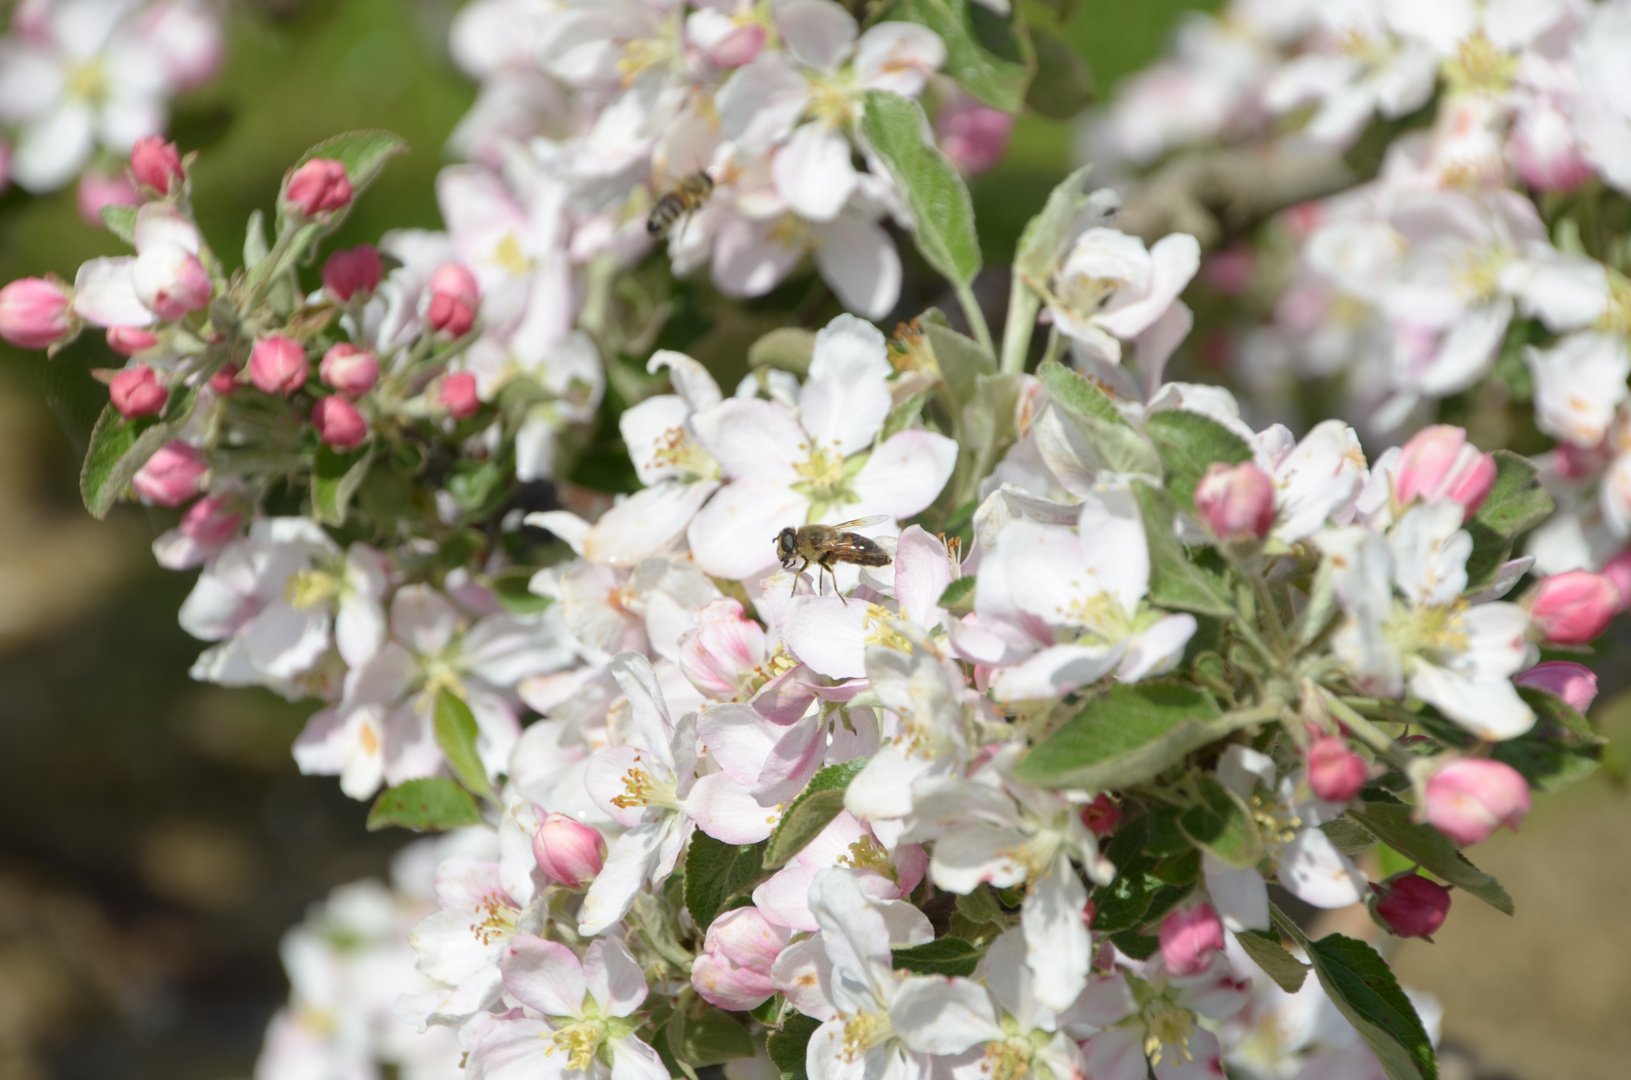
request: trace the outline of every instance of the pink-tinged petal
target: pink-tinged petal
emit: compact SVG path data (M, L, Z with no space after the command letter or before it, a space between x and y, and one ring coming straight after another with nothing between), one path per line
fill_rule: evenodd
M817 695L816 689L811 685L809 669L800 666L778 676L761 688L751 701L752 708L773 724L785 727L802 718Z
M1317 907L1330 909L1344 907L1360 902L1366 894L1366 880L1350 859L1339 851L1325 833L1316 828L1304 828L1283 848L1279 859L1278 876L1281 884L1300 899Z
M1002 702L1057 698L1095 681L1111 671L1121 659L1125 644L1095 646L1069 645L1050 646L1018 664L997 669L991 679L991 691L995 699Z
M837 1014L828 997L832 974L832 966L820 938L810 938L790 945L779 954L771 970L772 986L787 997L788 1002L801 1013L822 1021L832 1020Z
M647 755L641 748L626 745L609 747L598 752L590 758L585 771L584 784L594 804L621 826L634 827L647 820L647 808L643 805L622 806L613 801L626 795L626 781L632 771L643 764Z
M721 133L748 155L757 156L784 140L803 113L810 95L808 83L786 54L778 50L766 49L728 78L715 97Z
M1003 1039L1004 1033L998 1022L991 996L983 986L971 979L939 976L920 976L906 980L890 1003L889 1013L892 1027L906 1045L917 1052L941 1055L957 1055L980 1043Z
M840 868L821 871L812 883L809 894L809 905L821 929L827 953L837 974L845 976L843 981L860 980L875 983L888 979L892 969L891 934L882 914L861 887L859 877L854 871ZM845 1000L836 983L833 991L840 997L834 1003L842 1012L857 1002Z
M730 483L714 495L693 520L688 530L688 542L698 567L711 576L736 580L749 579L776 566L775 541L781 528L803 526L808 518L809 500L785 486L755 476Z
M1436 354L1421 369L1404 373L1399 381L1405 387L1438 396L1446 396L1468 388L1488 371L1503 341L1513 313L1512 300L1500 298L1492 302L1471 308L1441 337Z
M823 448L845 457L869 447L892 407L887 378L891 370L887 358L887 341L877 328L851 315L841 315L817 333L808 379L800 396L800 418L804 431Z
M819 674L838 679L865 678L866 621L868 617L868 605L858 600L846 602L837 597L803 596L796 599L782 629L785 644L800 661Z
M500 965L506 990L519 1001L548 1017L581 1016L586 985L584 969L576 955L563 944L527 935L519 935L512 939Z
M557 1052L551 1038L554 1029L544 1022L520 1016L517 1009L517 1018L497 1021L481 1028L471 1041L465 1072L466 1080L556 1080L565 1074L566 1055Z
M698 716L697 731L709 755L717 762L724 773L742 785L750 787L757 781L764 762L784 730L771 722L753 708L742 704L728 703L708 706Z
M839 5L828 0L790 0L775 6L775 22L789 52L801 63L828 72L834 71L846 56L856 40L858 29L855 19Z
M330 621L328 613L318 608L299 610L285 603L274 603L267 607L243 628L242 637L252 661L258 668L275 678L288 679L307 671L330 645Z
M784 483L796 482L799 478L796 466L810 458L810 446L798 420L781 404L766 400L731 398L713 408L693 414L691 423L699 443L718 461L726 476L733 479L758 478Z
M939 35L925 26L901 21L890 21L874 25L863 34L857 45L853 68L858 85L907 97L916 97L921 93L929 76L945 63L946 47ZM987 6L1006 14L1006 0L984 0Z
M938 621L938 600L952 581L951 564L943 541L927 533L921 526L912 525L898 537L895 559L895 594L902 614L920 627L933 627Z
M775 806L793 799L801 792L821 766L828 748L825 733L826 725L819 713L812 713L785 729L766 759L756 782L750 785L750 793L761 806Z
M876 222L846 211L818 228L820 243L814 248L814 258L820 274L848 310L869 319L881 320L894 308L900 297L902 268L899 254L892 237Z
M698 511L721 485L716 481L689 483L667 480L634 493L605 513L588 531L583 542L585 557L595 563L613 566L634 566L644 559L668 550L682 537Z
M781 283L799 262L805 253L805 243L791 230L777 230L775 226L786 218L758 221L732 216L721 225L715 243L710 274L715 285L727 295L737 297L755 297L764 295Z
M1161 386L1166 365L1173 353L1189 334L1194 324L1193 311L1181 301L1175 301L1157 320L1139 334L1136 340L1136 354L1146 401L1153 397Z
M149 326L157 322L157 316L140 302L135 289L132 273L135 257L93 258L81 265L76 276L73 305L75 313L91 324L104 327L124 326L141 327Z
M586 894L579 915L579 934L596 935L617 923L626 915L640 891L651 880L664 858L665 841L669 841L672 823L666 819L631 828L611 845L605 864Z
M713 838L729 844L752 844L768 837L779 819L779 811L760 806L747 789L724 773L715 773L698 779L680 803L682 811L695 822L699 829Z
M887 439L874 451L853 482L852 489L859 503L843 507L843 511L858 517L883 514L896 518L908 518L922 511L938 497L955 467L958 448L953 440L931 432L914 429L899 432Z
M1163 1055L1162 1061L1152 1066L1156 1080L1224 1080L1225 1075L1220 1058L1220 1046L1215 1034L1203 1028L1196 1028L1187 1039L1188 1058Z
M446 650L458 628L460 619L457 611L444 596L426 585L406 586L397 592L392 603L390 625L392 637L417 655L436 655Z
M670 1074L657 1051L636 1036L631 1035L611 1042L613 1057L610 1080L668 1080Z
M584 957L583 972L589 993L595 998L603 1016L625 1017L631 1014L647 998L648 988L643 971L624 943L616 938L603 938L591 944Z
M1118 1028L1097 1034L1082 1045L1086 1066L1086 1075L1096 1080L1143 1080L1148 1074L1148 1064L1142 1048L1144 1033L1142 1028Z
M201 242L197 227L169 202L149 202L140 207L137 213L133 231L134 245L139 253L161 246L176 247L196 256Z
M1134 637L1127 645L1127 650L1117 667L1116 678L1123 682L1135 682L1148 676L1163 674L1168 671L1181 659L1186 645L1199 626L1194 616L1187 614L1176 614L1164 617L1154 625Z
M858 175L851 161L851 147L847 138L818 121L801 126L786 144L777 150L771 164L771 172L778 191L790 209L806 220L824 222L834 219L848 200L858 181Z
M1028 838L1021 830L980 822L958 825L937 840L930 865L934 881L944 889L961 894L970 893L983 883L990 883L1001 889L1023 883L1027 875L1026 866L1018 859Z

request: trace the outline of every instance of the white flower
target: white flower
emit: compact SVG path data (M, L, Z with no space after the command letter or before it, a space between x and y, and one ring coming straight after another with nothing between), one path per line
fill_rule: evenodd
M1580 447L1594 448L1604 440L1619 405L1628 397L1626 378L1631 374L1631 361L1623 337L1604 333L1587 332L1568 335L1546 351L1529 346L1524 355L1533 376L1536 424L1542 432Z
M1053 285L1057 301L1047 308L1060 330L1080 344L1089 356L1114 363L1121 359L1121 341L1140 341L1140 364L1147 370L1165 362L1166 354L1155 361L1144 353L1147 333L1152 338L1168 336L1157 333L1165 320L1176 319L1182 330L1170 344L1174 348L1188 328L1189 312L1177 299L1197 271L1201 251L1195 237L1176 233L1163 238L1147 251L1141 240L1110 228L1092 228L1080 235L1056 274Z

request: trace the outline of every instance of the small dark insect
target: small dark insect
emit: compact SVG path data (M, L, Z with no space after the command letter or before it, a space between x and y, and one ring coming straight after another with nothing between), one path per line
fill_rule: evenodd
M653 207L647 221L648 234L657 240L665 237L675 224L701 207L714 189L715 182L708 173L699 171L681 180L675 188L662 196Z
M884 566L890 564L892 556L873 540L846 530L874 525L889 519L886 514L829 525L809 525L783 528L775 539L777 555L783 568L794 572L794 563L800 563L794 575L794 592L798 575L812 563L818 566L818 588L824 581L822 573L832 575L836 592L838 588L833 564L844 562L865 566Z

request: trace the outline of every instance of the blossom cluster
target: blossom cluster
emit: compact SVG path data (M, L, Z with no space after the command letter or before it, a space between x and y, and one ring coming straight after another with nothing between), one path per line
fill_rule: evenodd
M438 181L446 232L403 231L321 258L320 285L300 275L401 142L377 131L330 139L289 168L271 218L255 214L236 270L202 240L191 206L188 157L156 136L136 143L128 167L140 204L103 215L137 253L0 288L0 335L51 350L94 326L122 358L85 462L83 493L99 516L127 497L186 510L154 547L165 566L200 570L180 621L207 645L193 677L319 702L293 749L299 766L372 803L369 826L450 831L437 846L412 848L395 899L363 886L336 896L288 945L295 1000L274 1024L262 1072L445 1071L452 1032L471 1080L579 1073L656 1079L730 1061L790 1080L995 1073L1001 1080L1217 1076L1224 1062L1265 1075L1432 1075L1435 1009L1412 1003L1370 944L1335 932L1318 938L1272 903L1271 884L1320 911L1366 904L1380 936L1430 937L1463 895L1511 911L1504 889L1460 854L1597 766L1590 669L1549 655L1596 639L1622 603L1614 578L1513 553L1553 509L1534 463L1438 423L1371 458L1347 422L1254 426L1230 390L1165 377L1195 318L1181 297L1203 268L1198 239L1178 232L1149 244L1117 228L1118 198L1069 176L1020 237L1006 324L994 341L970 285L981 266L967 190L914 100L944 58L945 41L917 21L857 22L826 0L689 5L476 3L460 19L460 56L490 60L482 99L461 132L482 164L452 166ZM669 240L676 269L705 262L724 292L769 290L821 233L814 257L830 277L844 227L874 238L870 279L850 265L830 283L845 305L872 317L894 304L899 260L877 221L893 205L927 263L949 280L971 334L934 309L887 332L854 313L768 336L734 387L617 308L622 270L645 249L656 172L703 170L715 190ZM625 353L643 359L650 384L614 416L638 488L612 497L568 482ZM1582 262L1538 239L1495 273L1509 309L1574 312ZM520 142L504 121L560 104L557 134ZM1459 273L1477 216L1438 252ZM420 914L408 939L420 977L405 977L395 929ZM427 1034L421 1047L383 1018L390 1013ZM1381 846L1409 868L1382 874Z
M138 197L118 166L141 138L165 133L169 98L209 82L221 65L224 47L217 11L202 0L24 0L12 7L10 33L0 39L0 191L13 182L33 194L58 190L79 177L80 211L94 224L103 205L134 206Z

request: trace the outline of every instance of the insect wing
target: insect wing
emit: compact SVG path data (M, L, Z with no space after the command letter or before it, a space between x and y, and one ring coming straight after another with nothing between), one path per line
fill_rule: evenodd
M891 560L890 555L874 541L866 537L847 532L840 534L824 545L823 549L831 559L871 566L887 565Z
M862 518L835 524L827 527L841 530L868 527L891 520L889 515L874 515Z

